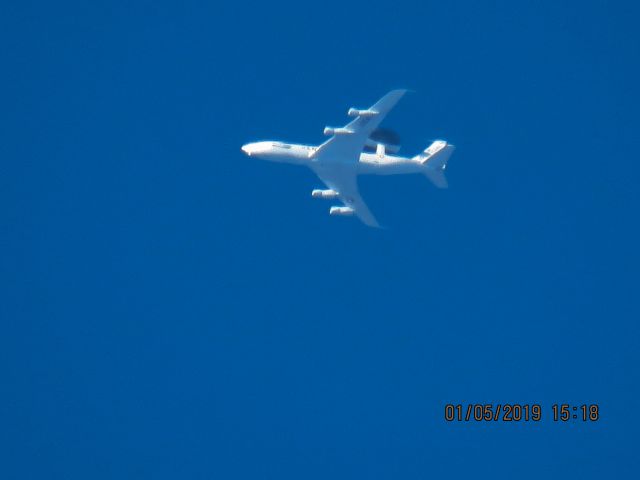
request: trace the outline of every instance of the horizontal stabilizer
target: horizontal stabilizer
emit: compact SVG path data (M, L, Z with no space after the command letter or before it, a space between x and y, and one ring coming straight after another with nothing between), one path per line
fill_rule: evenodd
M429 169L424 172L425 175L436 187L444 189L448 188L448 183L443 169L435 170L431 170Z
M448 160L453 152L455 147L442 140L436 140L426 149L420 154L413 158L424 166L424 174L437 188L447 188L448 184L444 172Z
M436 140L425 150L413 159L416 160L423 164L429 162L433 164L437 163L441 166L445 165L447 160L453 152L454 147L443 140Z

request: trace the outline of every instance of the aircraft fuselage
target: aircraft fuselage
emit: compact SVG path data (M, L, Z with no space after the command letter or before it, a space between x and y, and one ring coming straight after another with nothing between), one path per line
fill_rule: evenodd
M397 89L389 92L367 109L349 108L346 115L353 118L345 127L325 127L322 133L329 138L319 146L292 144L275 141L265 141L245 144L241 149L246 155L270 161L303 165L311 169L327 188L311 190L312 198L340 200L343 205L330 206L329 214L335 216L356 216L367 226L376 227L380 226L358 191L357 176L361 174L390 175L423 173L437 188L447 188L448 184L444 172L447 162L455 147L444 140L435 140L424 150L410 159L394 155L400 146L397 136L378 128L385 117L405 93L406 89Z
M319 148L315 146L293 144L271 141L265 141L246 144L242 147L242 151L249 156L268 161L308 166L313 169L319 167L311 156ZM348 163L343 164L343 168L349 168L353 165L358 174L390 175L399 174L422 173L425 168L420 162L409 158L386 154L362 152L356 165Z

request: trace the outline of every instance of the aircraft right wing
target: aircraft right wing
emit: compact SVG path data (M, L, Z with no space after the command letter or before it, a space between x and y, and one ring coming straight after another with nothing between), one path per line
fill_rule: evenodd
M349 115L357 117L343 128L326 128L324 133L333 134L331 138L321 145L313 154L311 158L316 162L325 163L357 163L366 142L370 135L407 91L403 89L390 91L367 110L349 109Z

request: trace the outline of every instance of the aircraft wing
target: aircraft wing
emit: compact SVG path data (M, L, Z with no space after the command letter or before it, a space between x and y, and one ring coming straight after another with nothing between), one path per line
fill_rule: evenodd
M408 90L401 89L391 91L384 96L368 109L360 112L357 116L358 110L353 110L357 117L343 128L334 129L334 135L319 147L312 157L314 161L324 163L358 163L361 153L368 138L400 99Z
M365 224L372 227L381 227L361 197L358 190L356 169L352 166L328 165L323 165L322 168L314 168L315 172L322 181L331 189L337 192L340 199L346 206L352 208L356 216Z

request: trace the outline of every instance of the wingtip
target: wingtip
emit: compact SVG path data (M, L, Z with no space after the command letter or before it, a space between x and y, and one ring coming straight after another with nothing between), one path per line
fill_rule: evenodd
M377 220L373 219L372 219L368 221L363 221L364 224L369 227L377 229L382 229L386 228L384 227L377 222Z
M396 96L400 97L407 93L409 91L408 89L400 88L398 89L393 89L387 92L388 93L384 96Z

